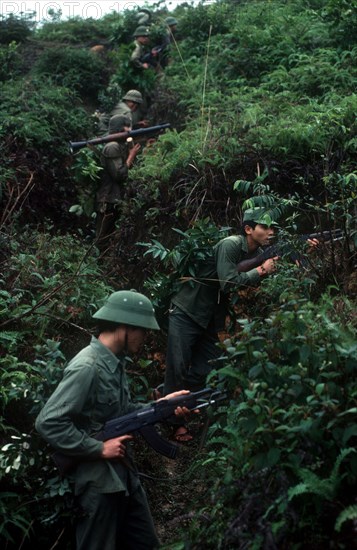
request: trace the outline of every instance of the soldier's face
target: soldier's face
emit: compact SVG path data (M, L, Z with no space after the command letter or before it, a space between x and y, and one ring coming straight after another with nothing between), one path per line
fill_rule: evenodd
M270 244L270 240L274 234L274 229L271 225L270 227L264 224L257 224L253 230L250 226L246 226L246 231L249 240L250 240L259 246L264 246Z
M130 353L135 354L139 352L142 348L144 344L147 332L145 328L127 326L127 337L126 341L127 345L127 351Z
M132 101L128 101L126 102L131 111L136 111L138 109L139 105L139 104Z

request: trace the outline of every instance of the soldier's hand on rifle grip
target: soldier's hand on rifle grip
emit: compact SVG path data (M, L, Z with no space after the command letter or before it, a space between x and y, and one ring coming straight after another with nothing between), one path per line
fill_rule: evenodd
M133 439L133 435L126 435L111 439L104 442L101 457L106 459L117 458L123 458L126 453L126 447L125 442Z
M262 265L257 267L260 276L262 276L273 273L276 269L276 261L280 258L277 256L273 257L275 258L270 258L265 261Z
M309 245L307 251L309 253L314 252L318 246L319 246L320 242L317 238L312 238L314 239L307 239L307 244Z

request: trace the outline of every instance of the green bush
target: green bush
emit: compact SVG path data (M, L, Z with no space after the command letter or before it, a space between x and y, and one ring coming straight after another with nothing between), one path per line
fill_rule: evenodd
M63 529L67 534L73 513L68 482L60 478L54 466L49 460L49 451L34 431L34 419L62 376L66 356L70 358L90 340L89 328L92 314L111 290L104 280L91 249L70 235L58 235L34 232L29 228L24 227L20 238L7 242L4 265L6 277L1 280L0 301L0 346L2 350L0 423L2 434L0 454L0 514L0 539L6 544L26 538L35 538L37 547L44 548L59 538Z
M94 45L96 41L108 40L110 35L110 26L106 17L98 20L90 18L84 19L76 16L65 21L55 21L45 22L40 28L36 30L35 39L39 40L64 43L73 44L80 44L85 45L86 43Z
M355 303L356 283L354 271L357 237L355 218L356 176L354 169L355 146L354 13L346 0L248 1L221 0L197 6L181 5L174 11L179 21L176 47L172 48L173 61L160 76L134 71L129 63L136 12L115 13L98 21L74 20L45 24L20 47L7 43L1 48L0 163L0 257L3 274L0 283L0 342L3 362L1 371L0 536L8 547L25 548L27 541L39 548L67 547L71 518L76 517L66 486L48 460L48 449L33 432L33 419L60 377L66 360L88 341L90 316L112 284L141 287L144 280L165 324L165 308L177 276L195 273L195 254L206 257L200 246L221 237L220 226L239 226L242 209L252 205L277 206L283 213L281 237L295 244L292 234L341 227L344 239L321 248L308 263L308 273L284 261L275 276L257 291L239 293L233 297L228 338L222 346L222 367L209 381L228 390L228 399L211 426L207 451L203 450L196 468L187 468L186 455L181 465L195 476L187 498L174 488L168 516L181 507L193 519L174 548L301 548L347 548L357 511L352 486L356 482L355 381ZM90 215L98 172L97 151L85 149L72 158L67 142L96 135L90 113L98 104L108 110L128 88L137 88L152 99L150 118L172 122L172 129L160 137L153 147L143 148L131 171L116 233L119 260L105 270L99 269L91 240L90 220L71 215L70 209ZM131 374L135 394L148 393L144 360ZM97 41L105 42L107 66L85 49ZM26 78L20 79L19 50L26 61ZM158 33L162 9L155 17L154 36ZM151 254L146 254L136 241L146 242ZM159 521L163 523L163 510L158 496ZM31 63L45 47L33 71Z
M221 411L211 429L208 454L196 466L204 472L207 491L203 499L210 502L209 506L203 504L196 512L190 535L193 548L243 548L247 539L254 548L261 548L270 539L277 545L304 545L304 541L315 547L322 547L330 541L340 542L342 548L347 548L348 534L354 528L350 523L345 545L337 532L340 514L354 503L353 487L356 482L357 468L355 412L356 380L354 374L357 365L354 333L357 328L352 303L325 295L314 305L301 294L301 281L290 276L289 283L281 293L279 309L265 313L265 319L237 320L240 328L237 338L226 340L222 346L224 353L220 368L210 377L228 389L233 400ZM265 292L270 294L277 281L267 281Z
M33 70L35 74L48 79L52 82L52 86L62 86L76 92L85 97L96 99L99 91L106 84L106 66L105 62L89 50L66 47L67 48L50 49L44 52L37 61Z
M10 42L8 45L0 47L0 82L3 82L7 80L12 79L17 76L20 71L21 67L21 59L16 42Z
M134 47L133 45L122 44L112 55L112 65L117 68L110 80L110 86L113 87L117 86L122 90L137 89L145 96L150 96L155 88L157 76L153 70L142 70L135 67L130 63L130 57Z
M347 0L330 0L324 2L321 11L321 15L324 20L327 21L330 26L330 31L337 44L345 48L352 47L356 44L357 15L353 5Z
M0 15L0 44L9 44L12 42L20 43L25 41L29 38L33 31L34 23L27 18L21 16L19 17L11 13L6 19L3 15Z
M189 46L192 51L201 48L201 42L207 41L210 35L223 35L231 30L231 19L234 8L225 2L218 2L211 5L206 6L202 3L195 7L189 6L183 14L179 16L179 32L184 38L189 40Z
M80 105L76 93L67 88L54 86L50 80L42 79L29 79L25 81L19 79L4 83L2 90L2 99L0 107L0 134L3 140L11 134L21 144L26 144L27 148L33 147L46 154L51 155L51 164L57 164L63 155L68 153L68 141L77 135L86 135L90 126L90 121L85 111Z

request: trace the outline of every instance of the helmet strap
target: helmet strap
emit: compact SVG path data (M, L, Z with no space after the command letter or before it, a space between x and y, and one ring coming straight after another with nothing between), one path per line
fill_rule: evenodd
M122 350L126 353L128 353L128 338L127 327L125 330L124 350Z

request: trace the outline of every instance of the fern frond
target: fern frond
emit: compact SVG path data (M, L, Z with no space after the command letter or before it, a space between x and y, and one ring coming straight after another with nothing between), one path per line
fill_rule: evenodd
M336 521L335 525L335 529L338 533L341 529L341 525L342 527L343 523L349 520L357 520L357 505L351 505L343 510L339 515Z

